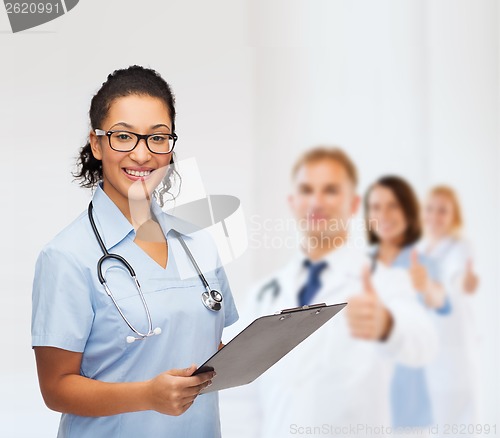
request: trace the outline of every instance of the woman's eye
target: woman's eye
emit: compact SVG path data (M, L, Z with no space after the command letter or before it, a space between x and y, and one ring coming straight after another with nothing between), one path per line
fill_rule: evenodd
M127 140L131 138L131 137L126 134L119 134L118 137L119 140Z
M154 135L156 136L151 137L152 140L156 142L162 142L166 141L168 137L166 136L158 135Z

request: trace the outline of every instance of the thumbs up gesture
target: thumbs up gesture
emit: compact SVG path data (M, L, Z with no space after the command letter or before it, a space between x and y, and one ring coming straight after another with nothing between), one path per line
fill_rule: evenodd
M362 273L362 292L348 300L347 310L346 314L351 333L353 337L369 340L383 340L387 338L392 328L392 317L390 313L383 304L372 284L371 274L368 266L364 266Z
M414 289L420 292L428 291L429 285L429 279L426 268L419 262L418 258L418 254L416 250L411 251L411 256L409 272Z
M475 292L478 286L479 280L478 276L474 273L473 268L473 264L470 258L467 262L465 271L463 279L463 288L467 293L471 294Z
M412 250L409 271L409 272L412 283L415 290L423 295L424 301L427 307L438 309L445 305L446 297L446 293L443 287L438 283L432 280L429 276L427 270L424 265L419 262L417 250Z

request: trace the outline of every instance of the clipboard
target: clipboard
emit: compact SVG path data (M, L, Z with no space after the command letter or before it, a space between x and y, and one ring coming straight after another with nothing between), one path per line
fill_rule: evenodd
M281 310L271 315L267 315L256 319L222 348L213 355L193 373L193 375L215 370L217 374L211 385L203 389L200 394L211 392L247 384L252 382L333 317L348 304L346 303L328 305L322 303Z

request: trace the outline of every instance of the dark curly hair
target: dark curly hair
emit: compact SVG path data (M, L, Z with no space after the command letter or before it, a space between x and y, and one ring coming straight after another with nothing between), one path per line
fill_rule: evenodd
M100 128L103 121L106 117L113 101L118 98L133 95L145 95L161 99L167 107L172 123L172 132L175 132L175 98L168 83L155 70L136 65L123 69L119 69L108 75L107 79L92 99L89 113L91 129ZM90 143L87 139L87 144L81 148L77 160L77 172L73 173L74 178L80 180L80 187L94 188L103 176L102 161L95 158L92 153ZM175 197L167 192L172 187L175 177L179 176L175 169L174 154L172 152L170 164L166 174L155 194L162 207L164 203L164 196L168 194L172 197Z
M396 198L403 212L407 225L403 238L402 246L413 244L419 240L422 234L422 228L420 216L420 208L418 199L411 185L401 177L393 175L389 175L380 178L370 186L365 195L364 200L365 222L368 241L371 244L379 243L379 239L369 225L369 197L373 189L377 187L384 187L390 190Z

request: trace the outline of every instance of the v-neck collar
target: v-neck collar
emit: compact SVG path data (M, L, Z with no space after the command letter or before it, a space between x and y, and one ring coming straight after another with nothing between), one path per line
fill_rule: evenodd
M101 237L107 249L110 250L128 236L134 241L136 232L133 226L123 214L118 207L104 191L102 187L102 181L100 181L97 186L92 199L95 220L100 229ZM171 215L164 212L154 198L151 201L151 210L159 224L166 239L170 230L174 230L181 234L183 238L192 239L191 234L198 230L193 224ZM155 262L160 268L164 269Z

